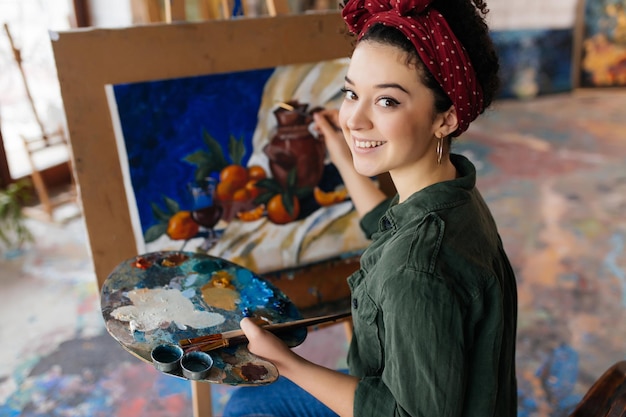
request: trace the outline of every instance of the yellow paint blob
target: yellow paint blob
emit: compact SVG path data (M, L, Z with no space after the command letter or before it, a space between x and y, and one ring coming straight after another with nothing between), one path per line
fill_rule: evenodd
M234 311L236 309L236 305L239 300L239 292L231 288L215 287L212 283L208 283L201 288L203 298L206 303L210 306L230 311Z

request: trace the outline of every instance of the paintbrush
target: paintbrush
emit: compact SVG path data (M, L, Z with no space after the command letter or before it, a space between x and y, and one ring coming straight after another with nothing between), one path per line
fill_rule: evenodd
M293 111L298 113L304 116L309 116L309 114L305 112L300 109L293 106L287 103L278 101L276 104L279 107L288 111ZM336 132L340 132L341 128L334 123L328 116L325 116L325 118ZM318 109L322 110L322 107Z
M309 115L306 113L299 109L297 109L293 106L287 103L283 102L276 102L277 106L282 108L288 111L296 111L301 114L304 115Z
M194 351L209 351L224 347L232 346L240 344L249 342L242 330L233 330L231 331L192 338L179 340L179 344L185 352ZM328 324L339 321L350 316L351 312L342 313L303 319L287 322L261 325L262 328L275 334L278 334L297 329L322 324Z

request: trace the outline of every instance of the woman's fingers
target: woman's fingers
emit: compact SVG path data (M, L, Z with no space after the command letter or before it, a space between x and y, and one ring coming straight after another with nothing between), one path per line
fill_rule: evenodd
M260 356L276 364L283 362L286 356L290 355L291 351L285 343L279 338L273 334L263 329L256 324L249 318L245 318L240 321L240 326L246 335L249 341L248 350L255 355Z
M321 110L313 114L314 121L319 132L325 136L331 135L341 131L338 124L338 110Z

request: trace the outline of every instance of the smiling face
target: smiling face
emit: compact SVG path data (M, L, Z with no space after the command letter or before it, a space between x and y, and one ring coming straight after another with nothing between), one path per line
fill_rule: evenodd
M436 114L434 108L434 94L422 82L416 66L407 64L407 54L398 48L373 41L366 41L358 44L354 52L347 72L345 86L345 98L339 111L339 121L346 140L352 152L354 167L360 174L371 177L389 171L397 188L407 181L407 187L431 175L437 168L436 152L437 140L435 134L448 134L445 113Z

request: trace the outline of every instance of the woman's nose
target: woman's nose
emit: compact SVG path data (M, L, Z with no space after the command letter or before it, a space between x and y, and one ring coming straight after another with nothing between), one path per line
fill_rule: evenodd
M357 103L350 106L347 110L345 121L346 126L351 130L362 130L371 128L372 124L371 119L367 111L361 103Z

